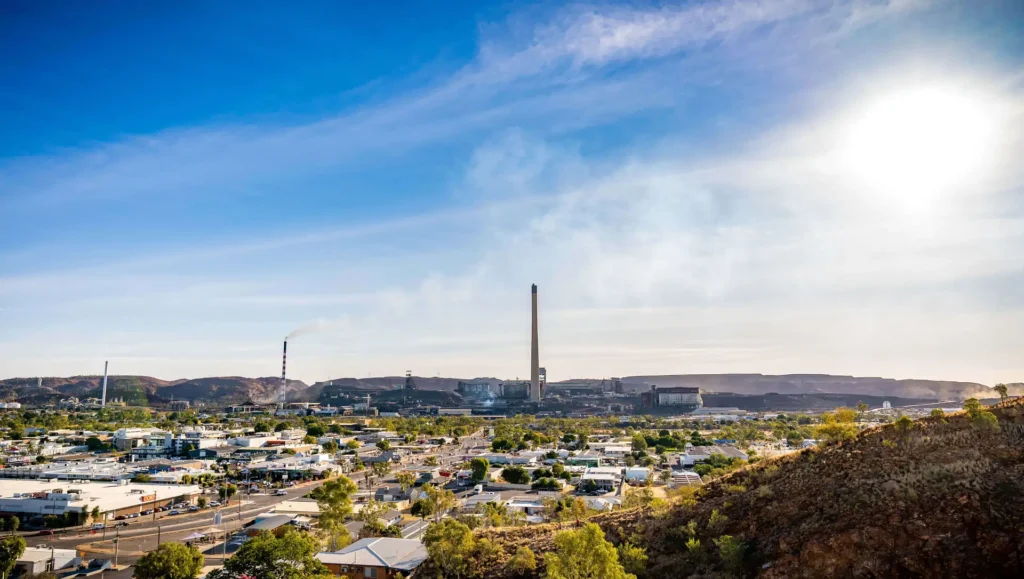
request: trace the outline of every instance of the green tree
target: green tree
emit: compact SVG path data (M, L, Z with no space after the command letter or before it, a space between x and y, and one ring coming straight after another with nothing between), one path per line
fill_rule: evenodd
M857 428L854 423L857 414L852 410L845 408L837 408L833 413L825 413L822 417L823 423L816 429L817 437L826 443L831 443L854 439L857 434Z
M133 577L137 579L194 579L198 576L204 565L204 556L194 547L174 542L164 542L156 550L148 553L139 559L135 565Z
M996 384L993 388L994 391L997 392L1000 397L1001 401L1005 401L1008 396L1008 388L1006 384L999 383L1001 384Z
M403 492L406 492L415 485L417 478L415 474L407 471L402 471L396 474L396 480L400 486Z
M545 554L546 572L545 579L635 579L635 575L627 573L619 561L618 552L612 544L605 539L603 531L595 523L586 523L580 529L561 531L556 534L554 541L555 550Z
M424 463L427 466L438 466L438 460L436 456L430 456L428 457L427 457Z
M511 465L505 467L501 472L501 477L509 483L516 484L526 484L530 483L530 476L527 472L524 467L516 465Z
M0 577L7 579L11 571L15 566L18 560L24 553L26 546L25 540L18 536L11 536L0 540Z
M324 436L326 433L324 426L318 423L311 425L307 428L306 436L311 436L317 438Z
M197 500L197 506L201 509L202 509L206 508L207 504L207 500L206 498L201 496Z
M103 451L109 449L109 445L106 444L97 437L96 436L92 436L87 438L85 442L88 449L90 452Z
M934 418L941 418L945 416L945 412L940 408L935 408L930 411L930 416Z
M454 508L458 505L458 500L452 491L428 484L422 487L425 497L420 500L424 501L424 507L427 512L434 517L435 522L440 521L443 516L450 510Z
M637 575L641 575L645 573L648 560L646 548L636 546L628 542L620 544L617 548L620 562L627 573L631 573Z
M321 445L325 453L330 456L334 456L337 452L339 450L339 446L336 441L331 440Z
M358 449L361 446L358 440L352 439L353 440L349 440L345 445L346 450L354 450Z
M472 480L475 482L481 482L486 478L490 465L488 459L481 457L475 457L470 462L470 468L472 471Z
M207 579L241 579L245 577L264 579L336 579L325 566L314 558L322 546L315 537L286 526L284 531L278 536L270 533L262 532L244 542L237 552L226 561L224 567L210 573Z
M532 550L528 547L524 546L520 546L515 553L510 559L507 565L507 569L512 573L516 575L523 576L531 575L536 569L536 557Z
M470 560L475 550L476 541L470 528L466 525L451 518L431 524L423 535L423 542L426 547L428 555L436 567L447 577L458 579L468 575L470 570Z
M228 501L237 493L238 489L237 485L231 484L226 485L222 486L218 489L218 495L222 501Z
M375 444L382 451L387 451L391 450L391 446L390 441L386 439L382 439Z
M633 436L631 445L634 452L646 452L648 448L648 444L645 438L641 434L637 434Z
M721 560L726 569L736 576L742 576L746 551L746 544L741 540L728 535L723 535L713 541L718 548Z
M963 407L966 412L971 418L975 418L981 414L982 410L982 406L980 402L977 398L970 398L963 403Z
M895 421L894 426L897 431L902 434L908 433L909 431L913 429L914 424L913 420L908 417L904 415L905 416L901 416Z
M349 535L344 525L346 519L352 512L352 497L358 490L356 484L347 477L342 475L335 479L326 482L311 493L311 497L316 500L320 511L319 522L320 528L324 530L332 540L332 549L337 551L339 540Z
M133 477L132 481L138 483L147 483L152 481L152 477L146 473L139 473Z
M17 516L13 516L7 520L7 526L10 531L12 536L16 533L20 526L20 520Z
M288 423L281 421L274 426L274 431L277 432L281 432L285 430L289 429L289 427Z
M94 506L91 512L91 518L93 522L99 522L101 518L102 514L100 509L98 505Z

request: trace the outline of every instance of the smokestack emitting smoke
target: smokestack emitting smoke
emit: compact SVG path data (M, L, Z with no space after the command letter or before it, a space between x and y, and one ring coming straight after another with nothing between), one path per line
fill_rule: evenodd
M538 321L538 307L537 284L532 284L532 325L531 348L531 401L536 402L541 402L540 379L539 354Z
M105 407L107 388L108 361L105 361L104 374L103 378L102 387L101 407Z
M282 371L280 394L280 402L281 408L284 408L286 401L286 369L287 347L288 342L286 337L283 344Z

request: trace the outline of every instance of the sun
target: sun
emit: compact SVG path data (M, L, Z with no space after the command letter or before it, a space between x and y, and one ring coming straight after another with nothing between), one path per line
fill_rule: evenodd
M874 98L851 116L844 133L841 158L846 173L856 181L855 185L870 192L883 195L889 200L915 206L930 205L947 195L968 190L987 176L996 145L997 123L985 98L949 87L931 86L903 90Z

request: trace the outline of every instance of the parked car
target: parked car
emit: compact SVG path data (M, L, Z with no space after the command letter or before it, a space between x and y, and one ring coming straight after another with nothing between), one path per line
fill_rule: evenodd
M176 509L172 509L169 513L169 515L177 515L181 514L181 511Z
M194 505L187 508L189 509L186 509L190 512L196 512L200 510L201 509L197 506Z
M129 520L130 519L137 518L141 515L138 513L132 513L128 515Z
M55 533L51 530L46 529L39 531L36 536L53 536L54 534Z
M123 521L116 524L115 527L126 527L130 524L126 521Z
M127 515L119 515L115 517L115 520L123 520L127 519Z
M152 509L148 509L141 514L146 515L152 515L154 512L154 510Z
M106 528L106 525L103 523L95 523L91 526L92 530L102 530Z
M288 494L287 490L283 489L277 489L274 494L277 496L287 496Z
M211 507L217 507L221 506L221 503L218 501L213 501L209 503L210 508Z

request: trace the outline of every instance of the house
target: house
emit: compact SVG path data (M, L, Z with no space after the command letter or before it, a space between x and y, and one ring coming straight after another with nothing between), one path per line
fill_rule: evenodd
M650 470L645 467L630 467L625 469L624 478L628 483L643 483L647 481L650 476Z
M366 538L355 542L340 551L318 553L315 557L329 569L333 575L379 579L392 579L400 573L406 577L428 558L427 552L421 541L417 539L379 538Z
M505 504L505 507L511 511L522 511L528 516L538 516L542 514L545 507L542 496L536 495L521 495L510 498Z
M78 566L82 561L75 549L55 549L35 547L27 547L22 555L17 559L12 576L29 576L57 571Z
M504 504L501 493L493 492L484 492L467 496L463 501L460 511L467 513L471 513L476 511L477 507L482 507L484 504L493 502L499 505Z
M732 458L738 458L746 461L749 456L733 446L723 445L701 446L696 446L688 445L685 452L681 456L680 466L693 466L695 463L710 459L712 454L717 454Z
M376 489L374 495L374 499L381 502L390 502L403 501L408 499L410 495L407 491L403 491L400 486L383 486Z

